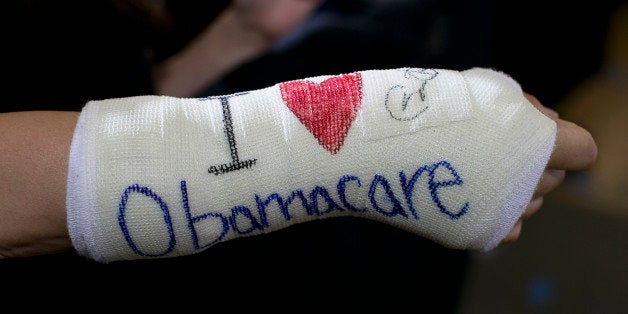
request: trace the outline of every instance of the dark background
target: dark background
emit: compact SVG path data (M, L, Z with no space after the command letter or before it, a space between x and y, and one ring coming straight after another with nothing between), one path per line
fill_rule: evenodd
M421 313L456 313L469 305L461 305L470 274L477 274L471 253L446 249L419 237L379 223L349 218L336 218L293 226L270 234L228 241L192 256L169 259L98 264L71 253L0 261L0 274L5 304L14 303L27 308L43 305L75 307L81 299L92 309L99 307L123 309L190 308L216 310L219 304L229 310L285 310L296 313L313 309L340 309L352 312ZM198 96L210 96L266 87L285 80L371 69L413 66L463 70L477 66L502 70L518 80L524 90L538 97L546 106L555 107L577 86L599 70L604 62L606 37L611 16L620 5L621 1L448 1L418 0L378 1L328 1L308 21L265 55L240 66ZM177 26L165 32L128 11L121 13L114 1L7 1L1 13L3 69L0 84L0 112L31 110L80 110L87 100L153 93L150 65L164 59L182 47L211 21L229 1L171 1ZM509 274L505 272L501 280L507 282Z

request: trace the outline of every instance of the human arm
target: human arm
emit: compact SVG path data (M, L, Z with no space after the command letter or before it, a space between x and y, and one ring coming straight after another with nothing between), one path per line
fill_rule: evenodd
M591 134L585 129L570 121L560 119L559 114L555 111L543 105L535 96L525 93L524 96L538 109L547 116L556 122L557 126L557 136L554 150L551 156L545 171L542 175L531 201L524 212L511 231L503 240L502 244L512 243L517 241L521 234L524 221L532 216L541 209L544 201L544 197L560 186L564 179L567 171L578 171L585 170L591 167L597 158L597 146Z
M65 206L66 185L69 149L78 115L76 112L19 112L0 115L0 211L0 256L9 257L31 256L66 251L72 249L67 226ZM582 170L587 168L596 160L597 148L590 134L584 129L570 122L562 120L535 100L528 96L532 103L556 121L558 129L555 147L544 174L539 183L536 192L522 217L522 220L532 215L541 207L542 197L558 186L567 170ZM517 223L504 242L511 242L517 239L521 231L521 223Z
M72 248L66 224L65 197L69 149L78 114L78 112L35 111L31 112L0 113L0 257L20 257L68 251Z
M154 75L156 94L180 97L193 97L205 87L209 85L236 67L264 53L279 39L293 30L309 16L323 1L319 0L238 0L233 2L195 38L179 52L155 66Z
M54 111L0 113L0 257L27 256L71 250L71 245L66 224L65 203L68 155L72 135L79 112ZM234 2L195 39L174 56L155 66L154 82L157 94L177 96L191 96L238 65L264 52L278 39L303 21L323 1L319 0L239 0Z

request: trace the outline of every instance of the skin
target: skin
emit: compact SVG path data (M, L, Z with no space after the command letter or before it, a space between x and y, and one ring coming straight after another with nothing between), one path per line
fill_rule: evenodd
M65 201L65 191L70 143L78 116L78 112L20 112L0 114L0 257L19 257L67 251L72 248L66 224Z
M66 183L70 145L79 112L43 111L0 113L0 257L23 257L64 252L73 250L67 227L65 207ZM202 85L213 81L240 63L260 53L305 18L320 4L321 0L239 0L201 34L199 39L171 59L156 67L155 84L160 94L183 97L192 96ZM557 113L543 106L534 96L526 94L531 103L557 123L558 133L555 147L546 169L539 182L534 196L520 219L502 243L512 243L520 237L523 222L535 214L542 206L544 197L562 183L566 172L588 169L597 159L597 147L590 133L574 123L560 119ZM247 38L249 41L237 42L237 38ZM205 45L212 41L216 45ZM275 17L289 17L282 20Z
M323 1L319 0L235 0L219 17L181 51L162 63L155 66L154 71L155 90L157 94L179 97L192 97L212 82L218 79L240 64L260 55L266 51L279 39L287 34L305 20Z
M563 181L567 171L579 171L588 169L593 165L597 158L598 148L592 136L588 131L572 122L560 119L559 114L553 110L542 105L537 98L530 94L524 93L524 95L534 106L547 116L556 122L557 126L557 136L555 146L549 161L544 172L541 177L531 200L524 212L513 228L506 237L502 240L502 244L507 244L515 242L518 240L522 232L523 222L531 217L540 210L543 204L544 197L558 187Z
M79 112L40 111L36 112L17 112L0 114L0 257L23 257L69 251L72 247L67 227L65 207L65 193L69 148ZM224 12L182 50L164 62L154 65L153 78L156 94L180 97L194 97L196 93L242 63L263 53L276 41L301 24L324 0L235 0Z
M36 111L0 114L0 257L23 257L69 251L72 247L67 227L65 207L65 192L69 151L74 129L78 116L77 112ZM597 147L590 133L574 123L560 119L554 111L541 105L532 95L525 96L541 111L556 122L558 127L556 145L532 199L520 219L501 244L512 243L520 237L524 220L528 219L541 209L544 197L560 185L564 179L566 171L575 171L587 169L594 163L597 157Z

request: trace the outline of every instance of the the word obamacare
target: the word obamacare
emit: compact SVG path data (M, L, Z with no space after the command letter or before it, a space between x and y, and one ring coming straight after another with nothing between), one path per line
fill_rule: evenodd
M382 175L376 174L365 182L361 177L347 174L340 177L335 187L316 186L308 190L298 189L284 193L276 192L262 196L257 194L251 195L251 206L238 204L226 210L208 211L193 216L190 206L186 180L180 181L181 201L191 239L196 250L204 249L219 242L231 233L245 235L271 228L275 228L289 225L295 216L319 217L338 211L342 212L349 211L359 214L373 211L386 219L401 216L407 219L419 220L419 214L413 203L413 197L417 183L422 178L426 178L430 201L448 218L454 220L464 215L469 209L469 202L465 202L461 207L452 209L447 207L439 196L439 191L453 186L462 185L463 181L454 167L447 161L442 161L429 165L422 165L410 176L400 170L398 183L403 195L397 195L391 187L391 181ZM177 243L169 207L160 196L147 187L135 184L126 188L122 194L119 205L118 218L119 225L129 247L139 256L163 256L173 251ZM146 238L130 231L126 220L133 208L127 204L130 194L137 194L149 198L156 203L162 215L164 228L168 235L168 243L164 243L163 251L155 253L142 251L136 242ZM351 202L346 192L349 187L362 193L369 206L363 207ZM200 222L217 224L219 231L209 236L196 230ZM269 209L279 210L282 221L268 219ZM436 178L436 173L440 173L438 178L448 178L440 182ZM198 237L202 233L206 238Z

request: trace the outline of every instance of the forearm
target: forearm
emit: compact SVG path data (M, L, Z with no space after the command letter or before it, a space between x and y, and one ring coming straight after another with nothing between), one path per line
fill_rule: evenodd
M243 23L237 16L233 6L224 12L196 38L181 51L162 63L156 66L154 74L155 87L157 94L181 97L191 97L238 65L260 54L269 47L271 41L259 32Z
M462 72L440 69L402 68L309 78L282 83L258 90L201 99L145 96L88 103L81 113L72 144L69 172L67 214L73 245L80 254L101 262L142 258L172 257L196 253L218 243L241 237L267 233L311 220L341 216L356 216L387 223L453 248L489 250L504 238L528 204L551 152L555 134L555 124L527 102L517 84L505 75L493 71L478 69Z
M225 10L192 41L178 53L156 66L154 73L155 89L158 94L179 97L194 97L204 88L216 81L238 66L266 52L276 41L284 36L305 20L320 4L322 0L244 0L234 2Z
M74 112L48 111L36 111L34 112L17 112L0 114L0 256L6 257L35 255L59 252L71 249L71 244L67 228L65 202L69 150L78 113Z
M377 219L457 247L478 245L477 241L459 244L475 221L481 229L488 220L477 217L483 212L500 216L499 205L486 207L486 202L505 202L519 214L528 195L533 198L523 213L522 219L540 208L539 199L562 182L562 175L546 171L532 195L532 186L525 192L518 188L504 188L514 177L503 167L528 167L528 161L512 162L524 154L536 160L538 173L550 151L539 154L520 146L546 138L532 134L540 129L525 121L511 130L513 117L488 99L478 100L476 114L489 110L489 115L461 119L456 110L448 116L421 116L426 83L420 81L430 79L429 106L438 110L438 95L454 95L439 91L457 80L438 81L418 75L433 72L399 68L385 72L393 76L381 80L370 74L364 82L359 73L283 83L263 90L201 99L171 99L141 106L141 100L152 101L156 97L145 97L111 100L84 112L78 126L79 112L42 111L0 114L0 257L21 257L61 252L74 248L84 255L101 242L88 240L100 239L119 248L128 246L141 257L166 255L177 245L176 255L191 254L201 249L197 231L202 232L205 240L218 236L217 242L243 235L270 231L295 224L332 212L329 217L345 213ZM580 170L593 164L598 150L588 131L550 114L557 127L555 145L546 169L551 170ZM338 108L330 112L336 121L317 120L326 105ZM474 77L468 73L465 82L472 88L482 87L482 76ZM535 184L538 174L516 170L528 184ZM406 124L416 117L431 127L416 129ZM518 222L507 239L515 239L522 225ZM469 133L479 127L488 141ZM525 104L513 113L534 113ZM214 225L203 226L211 219L220 222L217 235ZM499 197L494 192L500 191L520 200L514 204L509 196ZM167 247L165 251L156 237L165 235ZM158 247L137 247L136 243L157 243ZM273 205L274 218L269 220L265 211ZM449 193L448 203L442 203L449 189L467 189ZM157 232L141 229L157 223ZM542 112L544 107L532 98L531 102ZM529 137L516 140L504 133ZM438 233L430 232L432 226L442 227ZM438 78L443 80L449 71L442 71ZM544 120L537 113L531 122ZM489 124L496 130L487 136ZM414 98L412 107L402 105ZM86 112L98 114L87 120ZM354 119L357 125L349 135ZM129 252L125 258L138 258ZM241 150L236 150L236 136Z

